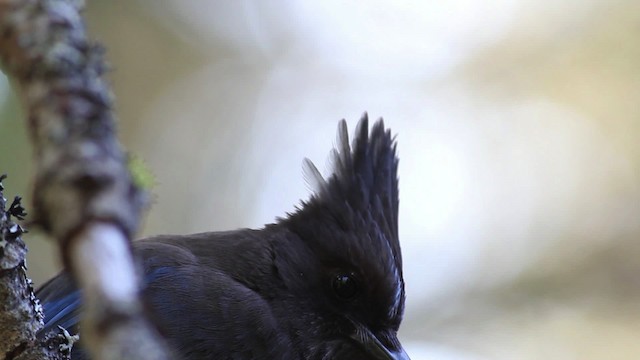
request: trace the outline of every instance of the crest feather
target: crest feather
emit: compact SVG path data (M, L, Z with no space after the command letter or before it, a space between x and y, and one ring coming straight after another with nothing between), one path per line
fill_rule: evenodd
M394 255L399 257L398 230L398 191L396 142L389 129L385 129L383 119L378 119L369 132L368 114L364 113L356 128L353 140L350 145L346 121L342 119L338 125L336 144L329 156L329 163L331 167L331 175L324 179L311 160L305 159L303 163L303 171L306 181L314 189L314 193L298 212L317 210L319 206L329 212L339 223L348 224L354 217L366 218L384 234Z

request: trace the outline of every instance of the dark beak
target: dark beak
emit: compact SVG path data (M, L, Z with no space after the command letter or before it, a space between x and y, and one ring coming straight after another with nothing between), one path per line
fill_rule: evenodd
M362 327L358 327L356 331L352 334L351 338L357 342L365 351L371 355L373 359L380 360L411 360L400 344L394 335L393 343L398 344L398 348L392 350L385 346L369 329Z

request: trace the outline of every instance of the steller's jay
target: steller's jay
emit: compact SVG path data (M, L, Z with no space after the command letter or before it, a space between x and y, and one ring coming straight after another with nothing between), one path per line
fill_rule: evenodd
M332 174L326 181L308 159L304 163L306 179L315 186L315 193L294 212L259 230L246 229L188 235L162 235L134 242L133 249L144 268L144 294L154 318L169 341L184 359L375 359L380 360L409 359L396 336L404 311L405 296L401 254L398 236L398 192L396 142L380 118L369 131L366 112L359 123L351 147L344 119L339 124L336 148L331 152ZM61 326L73 333L78 331L80 294L68 273L63 272L43 285L36 293L43 303L45 318L44 334ZM72 350L72 359L87 359L80 345Z

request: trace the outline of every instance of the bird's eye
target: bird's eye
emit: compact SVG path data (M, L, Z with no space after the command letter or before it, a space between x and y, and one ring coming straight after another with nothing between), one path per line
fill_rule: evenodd
M358 293L358 285L356 280L353 274L343 274L338 274L333 278L332 285L333 290L338 298L342 300L352 300Z

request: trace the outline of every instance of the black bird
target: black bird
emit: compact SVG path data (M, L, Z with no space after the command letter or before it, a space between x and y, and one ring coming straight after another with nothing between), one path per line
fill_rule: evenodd
M350 147L345 120L339 123L337 145L330 155L334 172L326 181L308 159L304 163L306 179L315 186L315 193L292 213L259 230L246 229L188 235L162 235L134 242L134 252L144 267L145 296L155 317L172 345L184 359L374 359L379 360L410 359L396 337L404 312L405 294L398 230L398 192L396 142L380 118L369 131L366 112L357 127L353 142ZM37 292L44 306L45 326L41 334L57 329L58 324L73 333L78 332L80 294L69 275L63 272L43 285ZM80 345L73 350L71 359L87 359Z

